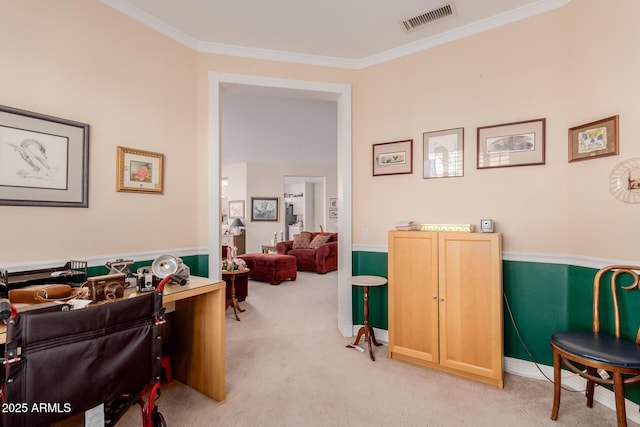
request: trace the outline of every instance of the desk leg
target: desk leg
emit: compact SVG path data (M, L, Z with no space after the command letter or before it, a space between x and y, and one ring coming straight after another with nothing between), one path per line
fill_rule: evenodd
M225 288L215 291L200 295L176 302L175 321L175 331L173 335L172 356L174 377L189 386L217 401L224 401L225 395Z

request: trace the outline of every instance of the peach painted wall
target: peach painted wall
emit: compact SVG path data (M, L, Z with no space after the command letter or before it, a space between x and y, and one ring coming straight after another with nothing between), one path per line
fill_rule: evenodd
M55 1L26 0L18 2L3 2L0 30L0 104L90 124L89 208L0 206L0 264L49 260L84 259L99 255L105 256L194 246L197 233L194 208L196 201L194 160L196 156L196 86L194 78L196 56L194 52L96 1L71 0ZM132 147L166 154L164 195L116 192L116 146Z
M640 113L639 96L640 86L635 83L639 59L636 40L640 39L640 29L632 20L640 11L640 3L632 1L608 3L579 0L559 10L467 38L408 57L360 71L354 91L354 244L386 244L386 231L400 220L414 220L424 223L472 223L478 225L481 218L493 218L504 237L504 249L508 252L576 255L623 260L639 260L640 256L633 241L640 205L625 205L609 195L608 176L614 165L627 158L640 156L639 130L635 122ZM547 118L546 165L476 170L476 127L539 118ZM465 172L463 178L422 179L422 132L465 127ZM568 128L616 114L620 115L621 155L568 164ZM371 143L414 139L414 174L382 177L371 177ZM361 230L367 228L370 239L362 239Z
M640 205L623 205L608 194L608 173L621 160L640 156L639 129L634 125L640 111L636 72L640 66L636 43L640 29L632 19L640 14L640 2L623 0L607 3L594 0L574 1L562 9L363 70L348 70L229 57L197 53L97 2L25 0L3 4L3 23L0 27L0 104L91 124L89 209L0 206L0 263L10 263L154 251L163 249L207 247L208 241L208 73L212 71L353 85L353 223L355 244L386 245L386 232L399 220L414 219L420 222L477 223L481 217L493 218L505 236L505 251L525 253L567 254L616 259L639 259L633 237ZM487 170L475 170L477 126L547 117L547 165ZM115 192L116 148L119 144L166 154L165 194L161 196ZM426 180L421 178L422 132L463 126L465 130L465 178ZM567 128L618 113L621 120L621 156L567 164ZM371 144L409 138L414 139L414 175L371 177ZM363 227L369 230L368 240L360 238Z
M608 177L612 169L623 160L640 157L640 85L637 80L640 67L640 51L638 45L640 30L637 19L640 14L640 2L629 0L602 2L595 0L581 0L571 2L566 27L569 36L567 50L568 62L567 84L570 102L567 108L567 128L615 115L620 114L620 155L573 163L567 166L567 214L570 237L567 252L573 254L636 261L640 261L638 224L640 217L640 204L625 204L615 200L608 192Z

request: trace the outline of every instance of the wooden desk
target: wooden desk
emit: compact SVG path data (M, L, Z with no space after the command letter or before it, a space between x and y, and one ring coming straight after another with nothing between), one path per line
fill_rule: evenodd
M174 326L176 331L173 335L171 350L173 376L182 382L217 401L225 400L225 281L216 282L211 279L191 276L187 284L182 286L172 284L165 287L163 295L163 305L169 309L175 303Z
M225 281L217 282L207 278L192 276L185 286L171 284L166 286L163 293L163 304L169 311L174 309L172 327L176 332L172 334L171 349L173 376L182 382L217 401L225 400ZM4 343L6 338L6 325L0 325L0 342ZM134 291L127 288L125 298Z

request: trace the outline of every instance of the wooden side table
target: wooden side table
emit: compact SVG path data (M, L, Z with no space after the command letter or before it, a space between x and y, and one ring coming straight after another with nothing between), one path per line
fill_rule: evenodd
M243 312L246 310L239 308L238 301L235 295L235 282L236 278L241 277L248 276L250 271L248 268L242 271L238 270L232 271L222 271L222 279L226 281L230 281L231 294L228 299L227 297L225 311L229 306L233 307L235 317L238 322L241 319L238 316L238 311Z
M346 347L355 348L363 336L368 345L369 354L372 361L376 361L372 351L372 343L377 346L383 345L377 342L373 329L369 323L369 318L368 295L369 287L383 286L387 284L387 279L379 276L362 275L360 276L351 276L348 280L352 285L362 287L364 291L364 325L359 330L356 338L353 344L346 345L348 346Z

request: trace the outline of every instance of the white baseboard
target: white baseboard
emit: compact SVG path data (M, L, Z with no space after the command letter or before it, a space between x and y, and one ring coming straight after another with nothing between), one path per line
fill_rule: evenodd
M553 367L545 365L537 365L531 362L513 358L505 357L504 362L505 371L514 374L531 378L546 380L545 375L549 379L553 379ZM579 376L567 370L563 370L562 381L563 387L567 387L572 389L581 391L586 389L586 380ZM596 387L594 395L594 400L609 408L615 412L615 397L613 392L606 388L602 387ZM628 419L636 423L640 424L640 420L639 405L625 398L626 408L626 414Z

